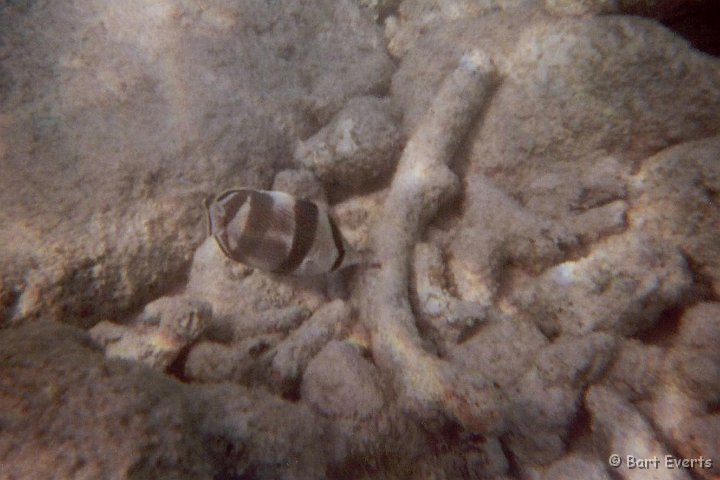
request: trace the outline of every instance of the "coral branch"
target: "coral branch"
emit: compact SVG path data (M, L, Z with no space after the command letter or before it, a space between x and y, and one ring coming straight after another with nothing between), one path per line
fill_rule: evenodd
M373 246L381 266L378 275L368 287L364 317L372 333L372 347L375 360L394 380L405 410L423 417L440 412L453 418L469 429L486 432L493 431L500 427L502 417L496 391L477 375L464 375L454 366L431 355L423 349L408 298L410 256L426 222L435 215L440 204L458 191L459 180L447 166L474 119L489 97L494 81L495 69L490 59L483 53L475 51L463 57L458 67L443 82L431 106L404 150L380 219L372 232Z

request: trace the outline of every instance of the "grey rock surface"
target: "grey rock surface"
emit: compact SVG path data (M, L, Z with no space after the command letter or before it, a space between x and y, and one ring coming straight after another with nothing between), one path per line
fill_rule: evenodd
M626 339L619 346L612 366L608 373L606 380L610 386L628 400L633 402L647 400L658 385L661 379L663 368L663 359L667 352L661 347L653 345L648 345L633 339Z
M187 396L179 383L136 363L104 359L102 353L82 330L52 322L34 321L21 327L0 330L0 440L0 477L4 480L24 478L74 478L78 479L125 478L212 479L214 470L210 453L205 449Z
M614 352L615 342L611 335L596 333L580 337L558 338L551 344L546 346L536 355L533 364L511 388L508 397L513 405L508 409L511 425L507 445L522 465L546 465L557 460L566 453L565 442L576 419L585 388L597 380L605 371Z
M678 247L689 259L696 274L707 278L708 287L717 295L720 290L720 244L716 240L720 234L720 201L715 193L720 189L720 166L717 159L720 154L720 136L712 136L702 140L683 143L660 152L644 161L642 168L634 178L632 192L637 198L628 215L630 226L639 229Z
M236 337L236 333L245 334L272 329L287 330L288 323L291 325L322 305L326 297L324 278L306 278L284 277L253 270L226 257L212 237L208 237L195 252L185 293L208 302L212 306L213 318L208 327L226 340Z
M681 302L692 286L692 276L685 259L679 250L671 245L648 236L639 229L614 236L596 244L594 249L588 256L577 261L564 262L547 270L527 289L517 289L514 294L516 304L534 318L540 328L548 334L566 333L580 335L597 330L609 331L629 335L649 327L658 319L663 310Z
M658 384L652 393L646 409L655 426L678 452L686 458L712 458L718 451L718 417L715 407L720 399L720 355L715 341L720 334L717 314L720 309L719 303L700 303L685 311L680 320L679 329L664 356ZM718 466L714 465L710 468L694 468L693 472L704 478L712 478L717 475Z
M575 16L591 14L600 14L617 13L619 9L617 0L545 0L545 9L552 14Z
M651 425L646 418L629 403L622 399L617 393L606 387L596 386L588 390L585 401L593 420L593 428L602 433L607 438L609 449L613 454L619 455L624 462L615 470L623 479L643 479L647 477L645 469L634 468L625 461L630 456L640 459L652 459L656 457L660 459L669 454L668 450L657 437ZM659 479L691 479L686 470L658 468L653 470L653 475Z
M119 325L106 321L102 321L89 330L91 338L104 347L106 356L130 359L140 361L153 368L162 371L169 367L178 357L183 349L200 337L210 320L212 313L209 303L180 296L164 297L147 304L132 326Z
M380 31L350 0L239 4L222 0L204 3L190 1L157 5L135 1L122 6L84 0L70 7L39 2L4 6L1 20L3 70L10 80L3 82L3 115L0 128L0 157L2 162L0 232L4 288L12 301L3 316L16 321L42 314L61 319L71 318L87 328L103 318L128 313L184 282L193 250L202 241L202 199L232 186L269 187L276 170L290 165L292 144L311 133L315 122L325 123L351 97L382 92L388 85L393 66L383 47Z
M318 311L298 328L292 332L286 340L277 349L272 360L272 371L273 381L283 389L292 384L299 379L311 360L323 347L327 343L335 338L341 337L349 324L351 312L349 306L341 300L336 300L321 307Z
M298 198L311 200L327 204L327 196L323 185L311 171L306 169L287 169L277 173L273 182L272 189L286 192Z
M212 341L202 340L190 349L184 365L184 376L193 382L204 383L215 383L230 382L250 385L267 384L270 366L270 353L282 340L282 334L261 334L226 344Z
M540 478L544 480L572 480L581 478L588 480L609 480L612 478L606 469L604 462L599 461L595 461L575 455L568 455L568 456L551 465Z
M313 136L297 144L294 154L294 161L300 166L311 170L324 182L356 189L391 174L398 154L400 150L402 137L399 126L399 115L388 100L371 97L358 97L350 100L331 120L326 126Z
M556 0L316 0L237 3L229 0L113 3L79 0L70 3L6 2L0 4L0 406L0 479L33 478L473 479L642 478L648 471L607 468L608 454L718 458L720 238L720 60L700 52L655 20L622 14L628 11L668 21L692 1ZM263 273L228 259L204 230L202 201L232 187L277 189L327 205L346 240L361 253L361 264L324 277L293 278ZM716 478L714 469L653 470L654 478ZM89 331L39 320L54 319Z
M326 478L327 465L334 445L327 441L328 423L321 417L317 416L306 406L285 401L260 389L249 390L240 386L226 383L200 387L195 391L196 407L200 414L198 425L201 437L212 453L219 477L248 476L260 479L273 479L282 478L293 479Z
M379 414L384 402L378 379L378 374L375 368L369 361L362 357L355 347L344 342L332 341L327 344L309 363L303 376L301 391L301 395L309 405L323 415L333 418L346 418L361 420Z

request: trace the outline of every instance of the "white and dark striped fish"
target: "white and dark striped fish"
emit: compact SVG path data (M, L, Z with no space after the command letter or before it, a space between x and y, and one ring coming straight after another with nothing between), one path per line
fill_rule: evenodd
M213 200L206 202L209 234L213 236L222 251L231 259L251 267L278 274L303 275L315 275L334 271L357 262L354 254L342 236L337 226L324 207L311 201L298 199L284 192L247 189L235 189L223 192Z

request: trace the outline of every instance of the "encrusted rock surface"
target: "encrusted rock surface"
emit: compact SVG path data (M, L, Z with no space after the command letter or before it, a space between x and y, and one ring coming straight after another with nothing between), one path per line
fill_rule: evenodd
M21 478L500 479L719 478L720 326L720 60L696 50L653 18L669 23L690 1L558 0L319 0L240 3L224 0L113 4L81 0L69 3L6 2L0 6L0 411L0 480ZM364 259L360 266L307 279L272 275L230 261L206 234L202 201L232 187L275 189L327 204L343 235ZM608 465L610 454L639 458L714 459L712 468L642 470Z
M138 360L157 370L163 371L176 359L183 349L198 338L203 333L212 314L209 304L183 297L164 297L148 304L131 327L120 325L107 321L100 322L89 331L91 338L104 347L107 356Z
M301 166L311 170L326 183L357 188L391 174L395 164L396 156L400 149L402 137L399 126L400 117L388 100L371 97L360 97L348 101L345 107L333 117L329 123L315 135L297 145L294 155L295 162Z
M564 458L554 463L543 472L537 476L538 479L547 480L572 480L576 479L597 480L609 480L612 478L607 471L605 467L605 462L581 457L583 456L569 455Z
M77 329L52 322L36 321L23 326L0 331L0 461L3 467L0 476L4 480L24 478L135 478L212 479L213 467L209 452L205 449L182 385L136 363L105 359L86 334Z
M238 4L230 1L147 4L137 0L121 5L82 0L70 6L39 2L3 5L0 17L3 103L0 124L0 155L4 171L0 180L2 264L0 275L12 301L2 316L17 321L40 315L74 321L88 328L102 319L130 312L184 282L193 250L202 242L203 198L233 186L269 187L277 168L290 166L293 145L341 109L349 98L381 92L387 88L394 67L384 49L380 30L351 0Z
M706 139L684 143L662 151L644 161L641 170L633 177L632 192L637 198L628 216L630 225L656 238L663 238L665 242L675 245L687 256L697 274L705 278L714 295L720 294L720 242L716 241L720 233L720 200L717 194L720 189L720 163L716 160L720 154L720 136L713 136Z
M323 415L333 418L339 417L360 420L379 414L384 402L374 365L361 356L356 347L344 342L333 341L327 344L309 363L304 374L301 390L301 394L311 407Z
M276 382L281 385L294 382L300 377L310 361L321 349L326 343L335 338L342 336L350 321L350 308L341 300L335 300L320 309L302 325L291 333L285 342L280 345L274 355L272 362L272 374Z
M590 255L580 260L564 262L549 269L534 281L528 289L520 288L514 294L516 304L535 320L540 328L549 335L564 333L580 335L597 330L611 331L626 335L633 334L652 325L665 308L680 303L692 284L691 273L681 252L667 244L644 234L630 231L598 243Z
M643 415L615 392L605 387L595 386L590 388L586 396L586 404L593 421L593 428L606 437L608 444L607 453L619 455L622 461L617 470L621 477L627 479L642 479L647 478L646 469L633 468L626 460L630 456L640 459L662 459L670 453L656 437L651 425ZM653 470L654 478L665 479L690 480L690 475L686 471L679 469L658 468Z

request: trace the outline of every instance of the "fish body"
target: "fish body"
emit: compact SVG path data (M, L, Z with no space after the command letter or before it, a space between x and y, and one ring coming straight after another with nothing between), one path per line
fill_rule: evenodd
M233 189L221 193L213 200L206 203L209 234L213 236L221 250L231 259L251 267L278 274L298 275L316 275L331 272L356 263L354 252L348 245L326 208L314 202L297 198L284 192L249 189Z

